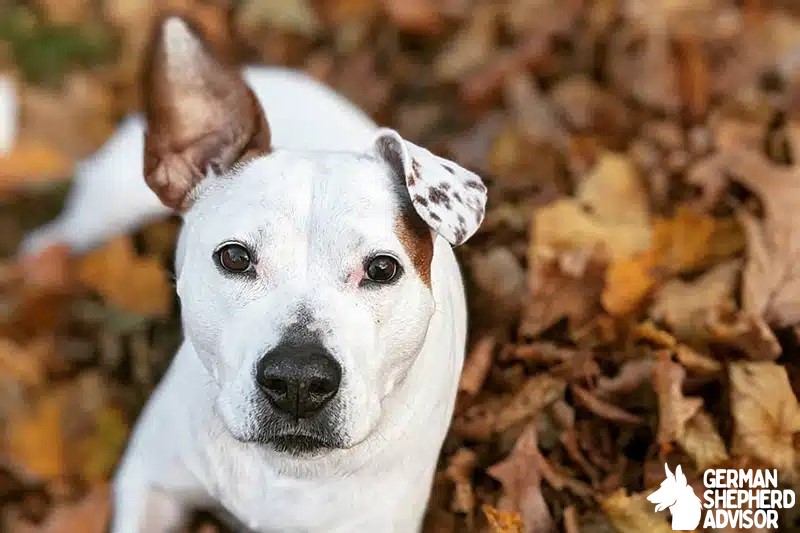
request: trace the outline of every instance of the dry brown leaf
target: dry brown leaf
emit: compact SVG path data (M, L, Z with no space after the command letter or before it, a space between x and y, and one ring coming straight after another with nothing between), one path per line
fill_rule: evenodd
M782 351L781 345L773 332L760 316L754 316L745 311L741 311L730 306L723 306L710 316L707 321L712 341L719 342L740 350L752 360L773 360L778 358Z
M659 444L663 446L682 438L687 424L700 410L703 404L702 398L684 397L682 389L686 373L683 367L670 361L668 354L661 353L653 373L654 389L658 398L659 427L656 439Z
M797 206L800 201L800 165L785 167L771 162L754 150L743 147L728 149L711 157L717 171L726 174L755 193L761 200L765 213L763 223L744 211L740 211L740 221L744 227L747 240L747 262L744 270L742 295L743 309L755 316L762 316L770 325L787 326L800 322L800 241L796 230L800 225ZM800 125L792 123L787 128L787 136L793 154L800 154Z
M703 374L716 373L722 370L722 365L719 361L684 344L678 344L673 351L679 362L689 371L693 373Z
M571 390L577 402L591 412L602 418L615 422L630 424L638 424L642 423L642 419L612 404L606 402L598 398L585 389L572 385Z
M732 454L758 459L781 470L786 475L797 475L797 452L794 444L797 433L800 432L800 408L784 367L770 362L738 362L730 364L731 410L734 426L731 449Z
M501 409L497 412L496 417L495 431L502 431L512 426L536 415L543 409L558 399L562 398L566 389L566 385L564 381L546 374L539 374L528 379L525 383Z
M435 60L433 66L436 77L444 81L457 81L471 71L487 62L490 58L498 28L497 22L498 10L496 5L489 3L478 5L473 15L464 27L460 29L444 47Z
M111 304L127 311L147 316L164 316L170 312L172 299L170 282L166 272L158 260L154 258L141 258L136 256L132 243L129 238L120 237L97 250L89 253L81 259L78 268L78 275L81 282L101 296Z
M48 339L42 338L24 346L10 339L0 338L0 384L7 386L14 384L19 384L26 387L37 387L45 383L46 359L52 349L52 342ZM5 410L0 406L0 414Z
M605 264L603 260L598 258L592 248L563 253L557 257L544 251L537 251L530 258L529 287L531 295L523 312L520 327L520 335L527 337L534 337L564 318L568 319L572 328L577 329L593 318L600 309L600 297L603 286Z
M700 410L687 422L682 433L678 438L678 442L682 448L693 460L698 471L703 471L725 461L729 458L725 445L711 418L704 410Z
M654 511L654 506L646 500L646 494L639 493L629 496L624 488L617 491L599 502L605 514L619 533L672 533L672 529L665 519L666 513L659 515Z
M639 388L643 383L651 381L656 361L651 358L638 358L630 360L624 362L619 371L614 377L600 377L597 382L597 393L602 397L606 397L621 394L628 394Z
M498 506L501 509L519 512L522 518L524 533L546 533L555 530L555 525L541 491L541 475L536 457L539 453L535 425L529 425L520 436L515 444L513 449L505 460L488 468L487 473L500 482L503 487L503 495Z
M710 312L733 300L736 284L742 263L736 259L716 266L692 282L685 282L678 279L669 279L656 293L649 314L655 320L664 322L677 336L687 339L706 337L708 333Z
M430 35L438 34L441 30L443 21L442 16L438 8L437 3L431 0L381 0L384 6L390 19L396 27L409 32Z
M464 364L459 383L459 390L473 396L480 391L493 363L493 354L496 344L496 342L493 336L487 336L476 342L466 359Z
M523 528L522 519L518 513L499 510L487 504L483 504L482 510L488 522L491 533L523 533Z
M445 475L454 483L454 493L451 508L454 512L467 514L472 512L476 504L474 492L472 486L472 474L477 464L477 456L474 451L468 448L461 448L449 458L447 466L445 470Z
M109 485L103 484L95 487L77 503L56 506L45 522L30 533L106 533L111 514L111 490Z
M628 258L650 248L652 234L647 194L632 163L623 155L607 152L601 155L595 168L580 185L575 198L560 200L537 210L532 221L531 257L539 249L568 250L599 245L604 246L613 260Z

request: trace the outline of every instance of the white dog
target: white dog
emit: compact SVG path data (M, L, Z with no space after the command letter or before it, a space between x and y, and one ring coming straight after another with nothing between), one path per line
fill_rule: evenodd
M257 531L410 532L420 528L438 455L451 416L464 350L466 327L465 304L460 274L451 247L469 239L482 221L487 190L476 175L405 140L392 130L380 129L343 100L303 76L269 69L249 69L244 74L217 61L209 48L182 19L171 16L162 25L150 51L146 79L145 180L165 205L184 214L176 256L176 284L181 303L185 340L167 374L143 412L115 480L114 533L171 531L183 524L189 507L220 505L245 526ZM110 172L141 181L142 121L132 118L98 156L83 167L65 215L27 241L28 251L58 239L80 250L147 217L162 215L150 192L139 192Z

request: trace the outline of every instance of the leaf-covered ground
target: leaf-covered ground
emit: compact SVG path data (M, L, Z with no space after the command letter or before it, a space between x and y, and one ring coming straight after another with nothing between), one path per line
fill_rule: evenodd
M800 7L792 0L298 0L279 2L212 0L0 0L0 71L15 80L21 118L12 149L0 158L0 338L0 530L15 532L101 533L109 514L108 481L136 416L181 339L169 271L178 221L160 221L79 258L56 246L37 257L18 260L13 254L25 230L42 223L59 211L75 162L102 143L122 115L138 107L137 70L147 34L159 6L189 13L224 52L244 61L295 66L328 83L387 125L483 174L489 184L491 208L477 237L457 250L467 279L471 316L470 346L452 427L443 449L425 527L427 532L670 532L666 511L656 515L644 496L663 479L663 463L680 464L696 486L708 467L775 467L788 488L800 486L800 364ZM224 531L211 517L200 514L191 531ZM789 509L780 516L784 531L800 529L797 513Z

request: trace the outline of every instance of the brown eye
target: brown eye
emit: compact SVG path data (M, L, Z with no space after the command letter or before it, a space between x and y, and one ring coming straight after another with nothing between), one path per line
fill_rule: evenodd
M372 281L379 283L388 283L394 280L398 275L400 271L400 267L396 259L390 256L384 255L380 255L371 259L367 265L366 270L367 278Z
M242 273L251 269L252 265L250 254L248 250L240 244L233 243L222 246L217 252L217 257L220 265L227 271L235 273Z

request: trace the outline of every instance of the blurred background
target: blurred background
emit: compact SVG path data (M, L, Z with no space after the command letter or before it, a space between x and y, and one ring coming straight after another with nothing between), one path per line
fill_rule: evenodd
M108 482L137 414L181 341L170 267L178 220L158 221L79 257L58 244L31 258L15 256L23 233L56 216L69 188L75 164L102 144L122 117L139 109L138 74L142 50L159 9L186 12L224 54L241 62L295 66L335 88L380 122L482 174L489 185L490 209L480 233L457 251L466 275L471 312L471 339L453 425L444 447L424 529L428 532L670 532L667 512L656 514L645 498L664 478L663 463L681 464L691 484L700 491L705 468L777 468L784 487L799 488L800 204L800 5L794 0L42 0L28 2L0 0L0 362L0 532L101 533L109 516ZM226 531L212 516L199 512L189 530L207 533ZM800 531L796 508L781 513L781 530Z

